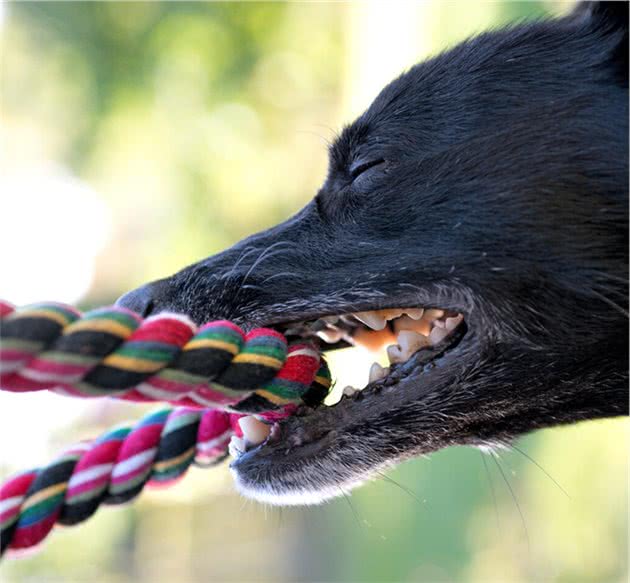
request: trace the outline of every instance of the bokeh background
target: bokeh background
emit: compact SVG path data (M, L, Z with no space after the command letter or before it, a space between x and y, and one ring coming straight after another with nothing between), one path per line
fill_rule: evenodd
M365 2L349 3L102 3L26 2L0 3L1 73L1 295L18 304L44 299L74 302L85 308L109 302L131 287L175 271L293 213L314 194L326 170L326 144L345 123L363 110L385 82L417 61L485 28L571 9L571 2ZM544 581L601 583L627 580L628 422L611 420L540 432L518 441L519 451L499 452L499 460L469 448L455 448L405 464L350 496L317 508L277 509L243 501L234 491L227 469L191 470L185 480L169 491L145 492L132 506L104 509L80 528L58 530L36 555L1 565L0 580L10 582L374 581ZM142 407L105 402L78 402L51 395L1 395L0 400L0 475L43 462L72 440L92 435L121 418L139 418ZM365 354L337 354L332 365L343 386Z

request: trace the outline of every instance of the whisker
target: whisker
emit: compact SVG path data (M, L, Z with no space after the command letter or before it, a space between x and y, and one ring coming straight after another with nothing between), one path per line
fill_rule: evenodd
M399 488L417 502L422 508L424 503L423 503L421 499L409 488L405 486L383 473L377 470L377 474L384 480Z
M273 250L284 245L292 246L289 242L285 241L279 241L273 244L272 244L264 249L250 267L243 278L242 282L243 284L252 273L264 260L281 253L282 252Z
M252 253L259 249L256 247L246 247L241 253L236 262L235 262L230 270L221 276L221 279L227 279L232 276L242 261Z
M490 488L494 508L496 523L497 521L497 529L501 535L501 527L499 517L499 513L495 490L494 485L488 465L485 456L484 452L479 450L480 455L485 469L486 474Z
M528 548L528 553L531 554L531 547L529 535L524 515L521 508L513 489L502 468L498 460L497 454L491 451L491 455L508 489L514 502L519 514L525 534Z
M532 457L524 451L511 443L510 448L516 451L522 455L528 460L532 463L552 481L569 500L571 497L568 493L550 473L543 467Z
M340 486L339 489L342 494L344 498L348 504L355 519L360 528L363 528L361 521L359 516L348 495L343 490Z
M312 135L317 137L328 147L332 146L332 142L324 136L317 132L310 130L295 130L295 133Z
M263 255L257 259L255 263L251 266L241 282L241 285L244 284L254 271L255 268L260 266L264 261L273 257L286 253L286 250L279 250Z
M339 136L339 132L333 128L325 124L322 124L316 123L311 125L313 125L313 127L319 127L323 128L327 130L331 133L333 139L337 139Z
M241 281L241 284L233 301L237 300L243 287L247 280L257 267L265 260L282 253L286 252L288 250L278 251L273 251L273 249L284 245L292 245L286 241L278 241L264 249L250 267Z

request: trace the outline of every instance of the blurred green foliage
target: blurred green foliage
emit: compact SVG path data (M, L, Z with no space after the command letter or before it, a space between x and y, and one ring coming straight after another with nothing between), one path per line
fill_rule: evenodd
M314 126L313 120L330 120L337 103L340 75L339 62L327 56L340 53L341 29L334 6L303 6L275 3L232 4L224 3L148 3L11 3L3 38L6 50L3 66L3 111L11 119L9 136L23 160L39 156L61 161L97 189L113 210L116 233L100 262L93 293L100 302L115 297L120 290L173 271L289 214L310 197L326 166L321 135L330 137L330 130Z
M109 302L127 288L174 271L294 212L313 195L326 170L326 144L347 118L353 36L351 22L357 11L371 10L367 4L145 2L141 3L10 2L2 32L2 126L10 144L4 164L29 168L44 160L59 164L94 187L113 212L114 233L98 261L97 276L85 305ZM40 554L2 566L2 581L340 581L624 581L627 577L627 510L628 422L614 420L540 432L517 444L534 462L518 452L501 452L499 460L470 449L455 448L404 465L347 498L313 509L271 509L241 501L233 492L226 470L194 471L172 491L144 494L132 507L104 510L81 527L54 534ZM433 52L487 26L540 15L551 6L533 2L433 3L425 11L432 27L418 25ZM94 433L107 418L69 429L59 438ZM569 499L552 480L556 480L571 494Z

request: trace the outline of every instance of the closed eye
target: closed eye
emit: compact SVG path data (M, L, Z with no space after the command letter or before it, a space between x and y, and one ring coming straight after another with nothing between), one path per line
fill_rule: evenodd
M360 163L350 169L350 175L352 180L354 180L360 175L370 169L385 162L386 161L383 158L377 159L362 163Z

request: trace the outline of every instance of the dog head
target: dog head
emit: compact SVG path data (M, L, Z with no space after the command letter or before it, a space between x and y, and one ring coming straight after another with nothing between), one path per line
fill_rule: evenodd
M307 409L282 423L267 442L240 454L231 467L244 494L274 503L310 503L340 494L392 463L453 444L489 445L541 427L627 412L628 123L627 4L581 6L567 18L519 26L478 36L412 69L387 86L363 115L346 127L331 148L328 176L314 200L288 221L246 239L231 248L124 296L120 303L145 314L166 310L186 313L198 322L226 318L247 326L274 326L292 335L320 334L336 346L370 334L369 328L396 327L395 317L411 323L408 345L396 349L392 369L378 372L366 388L332 406ZM433 314L419 344L412 319L422 323L420 310Z

